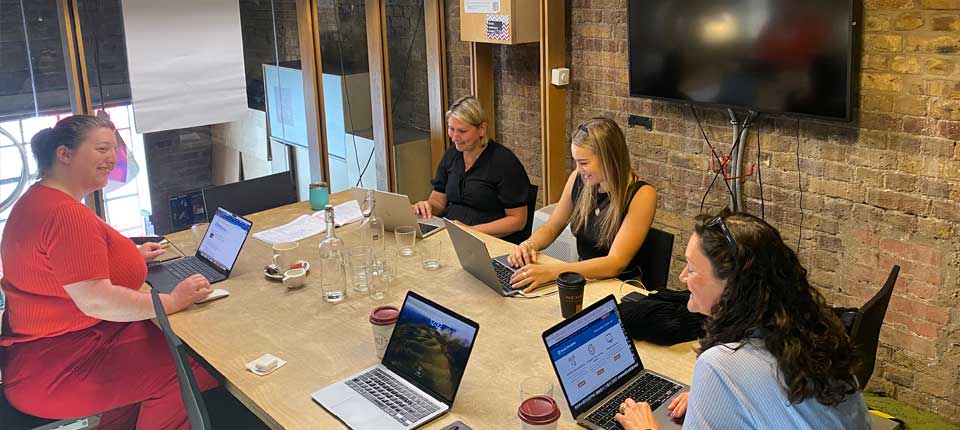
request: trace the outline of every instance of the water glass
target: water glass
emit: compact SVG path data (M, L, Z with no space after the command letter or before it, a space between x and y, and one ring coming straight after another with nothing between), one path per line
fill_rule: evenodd
M191 226L192 235L198 248L206 233L209 226L209 223L199 223Z
M348 256L352 286L353 290L361 292L368 290L368 283L367 276L369 272L373 267L373 254L371 246L362 245L349 248Z
M422 240L419 245L419 249L423 270L432 271L439 269L441 267L442 245L439 240L435 239L430 240Z
M416 230L414 226L397 226L394 231L396 238L399 255L405 257L412 256L416 254L415 246L416 242Z
M532 397L539 396L547 396L553 398L554 388L553 383L547 379L539 376L530 376L521 380L519 387L521 402Z
M374 267L369 270L367 274L368 290L367 290L369 298L373 300L381 300L385 299L393 276L387 274L385 270L385 266L381 266L378 268Z

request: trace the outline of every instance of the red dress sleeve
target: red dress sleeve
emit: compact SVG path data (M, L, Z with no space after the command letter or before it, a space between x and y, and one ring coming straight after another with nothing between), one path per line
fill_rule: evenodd
M61 206L54 211L43 231L43 240L51 269L61 285L69 285L80 281L106 279L110 278L107 237L101 222L86 206L73 204Z

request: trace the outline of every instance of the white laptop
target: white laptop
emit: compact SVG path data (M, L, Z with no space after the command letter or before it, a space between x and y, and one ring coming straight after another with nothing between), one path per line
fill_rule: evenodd
M428 237L445 227L441 219L437 217L432 217L428 219L421 219L417 217L413 210L409 199L406 195L374 190L374 194L376 201L375 210L376 214L384 224L385 230L392 231L398 226L409 225L418 227L418 237L423 238Z
M416 428L447 412L452 406L474 345L479 328L478 324L415 293L408 291L381 363L312 393L312 398L352 429L403 430Z

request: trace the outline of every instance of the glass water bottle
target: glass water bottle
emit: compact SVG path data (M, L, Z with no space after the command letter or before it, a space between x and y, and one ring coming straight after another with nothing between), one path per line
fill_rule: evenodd
M321 241L319 246L321 269L321 287L324 300L334 303L342 301L345 296L346 281L345 258L345 246L343 240L337 237L335 233L334 210L333 205L327 204L325 208L326 238Z

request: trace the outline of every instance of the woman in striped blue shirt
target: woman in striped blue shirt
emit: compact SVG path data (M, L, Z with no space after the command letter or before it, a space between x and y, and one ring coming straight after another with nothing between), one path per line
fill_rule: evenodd
M680 276L691 292L688 310L709 315L695 368L690 393L675 400L669 407L674 418L684 417L683 429L826 429L869 430L866 407L852 370L858 359L853 345L840 321L826 305L820 293L809 284L806 270L801 266L797 256L784 242L776 229L757 217L738 213L713 217L699 216L685 253L687 264ZM659 429L648 405L627 400L616 417L626 430Z

